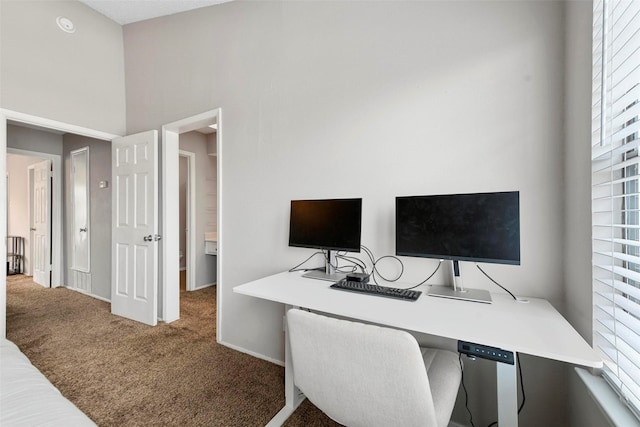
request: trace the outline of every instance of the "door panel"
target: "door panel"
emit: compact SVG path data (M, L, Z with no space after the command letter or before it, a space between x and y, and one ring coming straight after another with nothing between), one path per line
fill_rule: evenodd
M114 139L112 145L113 214L112 221L113 232L112 275L114 282L112 288L111 309L114 314L151 325L157 324L157 280L158 246L157 223L158 213L157 145L157 131L150 131L134 135Z
M32 204L33 208L32 212L33 236L32 246L33 262L33 281L45 287L50 287L50 273L51 269L50 252L50 236L51 224L50 207L51 181L50 177L51 165L51 160L45 160L38 163L33 166L33 197Z

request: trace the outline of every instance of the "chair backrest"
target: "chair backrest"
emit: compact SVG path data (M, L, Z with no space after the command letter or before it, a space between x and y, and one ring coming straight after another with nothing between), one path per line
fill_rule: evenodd
M346 426L437 426L436 416L427 373L420 349L414 337L404 331L332 318L292 308L287 314L289 338L295 383L310 401L334 420Z

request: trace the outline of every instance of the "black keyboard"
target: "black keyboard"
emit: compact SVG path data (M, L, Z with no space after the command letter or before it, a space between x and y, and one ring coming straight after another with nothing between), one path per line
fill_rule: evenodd
M422 292L414 290L394 288L354 281L350 281L342 280L331 285L331 288L348 291L363 293L371 295L381 296L405 300L416 301Z

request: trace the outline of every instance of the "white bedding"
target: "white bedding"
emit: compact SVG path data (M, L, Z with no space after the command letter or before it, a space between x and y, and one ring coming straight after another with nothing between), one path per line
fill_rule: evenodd
M29 360L19 349L15 344L3 338L0 338L0 426L6 427L23 426L96 426L93 422L71 402L65 398Z

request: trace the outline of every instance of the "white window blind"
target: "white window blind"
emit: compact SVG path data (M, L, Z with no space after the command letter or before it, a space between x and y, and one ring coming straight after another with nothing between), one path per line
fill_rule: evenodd
M592 213L593 257L594 345L605 359L604 375L636 414L640 414L640 179L638 150L640 141L640 0L595 0L593 19L592 161Z

